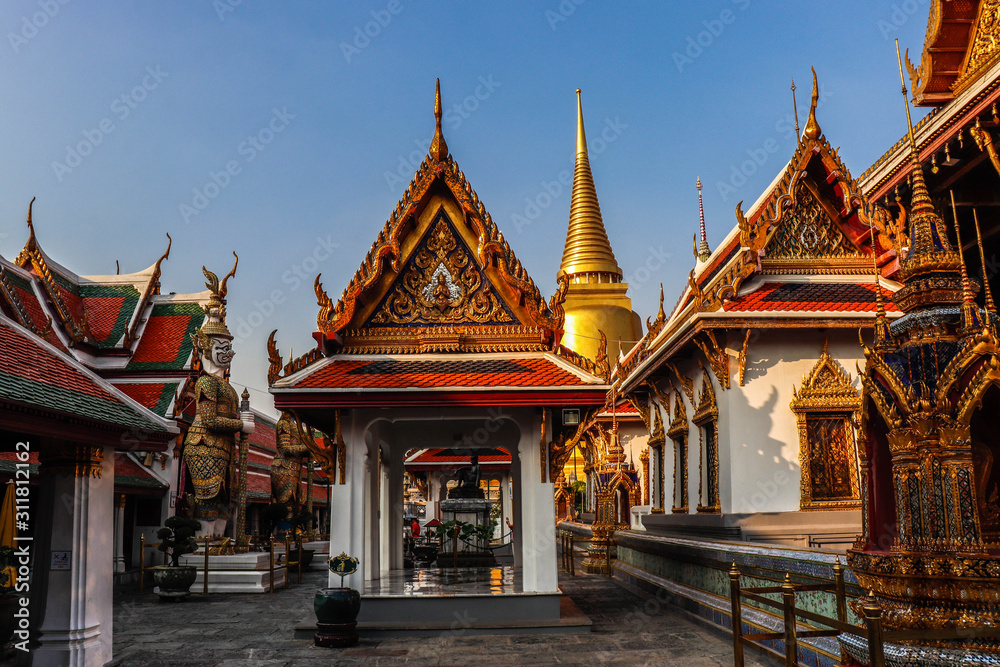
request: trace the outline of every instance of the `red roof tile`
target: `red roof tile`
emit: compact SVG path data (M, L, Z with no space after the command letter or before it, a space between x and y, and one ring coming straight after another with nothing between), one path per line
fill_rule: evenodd
M188 360L192 347L190 335L200 325L204 318L204 313L197 304L159 304L154 307L128 367L135 370L150 369L183 369Z
M470 454L458 454L455 449L433 448L421 451L406 460L405 464L446 464L469 465L470 461ZM474 452L478 455L480 464L491 463L511 463L511 455L504 447L494 449L484 449Z
M723 307L725 311L738 312L786 311L791 312L876 312L875 285L868 283L766 283L751 293L725 303ZM882 293L887 312L900 312L892 300L893 293L882 287Z
M133 459L123 452L115 452L115 487L150 488L166 489L167 485L154 475L146 468L135 463Z
M4 350L0 358L0 397L19 403L24 403L111 424L131 426L162 432L167 430L164 425L156 422L150 413L123 402L102 380L92 377L61 356L43 347L26 329L0 319L0 349Z
M355 388L382 389L460 387L522 387L589 386L587 382L545 357L497 359L441 359L384 357L377 359L361 359L337 358L295 384L296 388Z

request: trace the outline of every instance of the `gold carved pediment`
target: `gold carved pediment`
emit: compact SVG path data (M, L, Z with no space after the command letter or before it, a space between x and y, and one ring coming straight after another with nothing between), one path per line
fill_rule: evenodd
M486 324L521 325L482 271L475 258L442 209L438 214L402 269L365 324L366 327L376 327L410 325L482 325Z

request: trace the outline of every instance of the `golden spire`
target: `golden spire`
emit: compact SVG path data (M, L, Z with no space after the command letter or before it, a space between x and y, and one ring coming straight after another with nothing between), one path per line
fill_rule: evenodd
M661 281L660 285L659 304L659 309L657 315L657 321L665 321L666 318L664 310L664 297L663 284Z
M985 308L987 312L995 314L996 310L986 271L985 259L977 211L973 208L974 219L977 237L977 242L983 273L983 284L985 296Z
M880 280L881 275L878 266L878 260L877 241L872 220L870 218L869 222L875 283L876 305L875 337L874 346L876 350L885 349L891 342L891 334L886 317L886 313L882 296Z
M577 88L577 132L576 161L568 230L565 248L557 279L578 274L610 274L610 282L621 282L622 272L615 259L604 225L589 163L582 111L581 91Z
M962 262L960 254L950 246L944 222L935 209L925 182L917 150L897 39L896 46L901 87L907 119L910 150L912 192L909 220L910 226L909 233L910 247L907 256L901 260L900 278L904 284L896 293L896 303L908 313L916 308L962 302L960 269Z
M434 160L440 162L444 161L447 157L448 153L448 148L443 135L441 122L442 120L442 110L440 88L440 80L436 78L436 85L434 115L436 123L435 132L429 150L429 156Z
M813 87L811 104L808 118L804 132L805 137L811 139L818 139L822 133L815 114L818 101L818 89L817 76L814 68L812 68L813 82Z
M791 89L793 100L793 107L795 126L796 138L797 142L801 142L801 136L798 116L797 111L797 101L795 93L796 87L794 82L794 78L792 78L791 83Z
M981 324L977 306L975 302L963 254L958 217L953 190L949 190L956 237L957 248L961 262L962 305L961 309L962 315L962 330L969 331L980 328Z
M698 247L697 255L698 261L705 262L710 257L711 251L708 245L706 231L703 205L702 184L699 176L696 181L696 186L698 191L699 205L700 233L700 243Z

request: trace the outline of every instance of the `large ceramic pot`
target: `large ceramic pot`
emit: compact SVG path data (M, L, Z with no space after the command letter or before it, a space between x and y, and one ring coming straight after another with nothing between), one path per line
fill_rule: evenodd
M197 568L193 566L156 566L153 573L154 583L158 588L157 593L162 601L175 601L187 597L190 593L190 588L197 578Z
M357 590L349 588L323 588L317 590L314 600L314 608L317 618L317 632L313 640L317 646L341 648L356 645L359 639L356 629L356 619L360 609L360 595Z
M314 609L319 623L336 624L354 623L360 610L360 595L357 590L350 588L322 588L317 590L314 600Z

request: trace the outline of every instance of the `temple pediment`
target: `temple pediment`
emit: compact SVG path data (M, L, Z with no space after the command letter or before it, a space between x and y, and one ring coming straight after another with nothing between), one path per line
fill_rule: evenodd
M438 120L436 135L428 155L347 288L336 304L326 293L318 275L315 286L320 309L317 325L327 347L350 353L374 353L522 351L551 350L558 342L564 319L559 292L548 304L521 264L447 150Z

